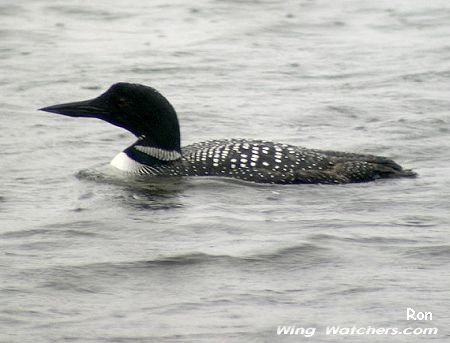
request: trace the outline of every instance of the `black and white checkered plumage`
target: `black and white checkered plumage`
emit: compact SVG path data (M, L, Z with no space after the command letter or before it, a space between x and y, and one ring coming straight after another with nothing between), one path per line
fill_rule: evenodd
M372 181L381 178L415 176L411 170L405 170L393 161L384 157L331 151L317 150L266 141L237 139L223 140L213 140L194 144L181 148L179 126L175 110L163 96L151 87L133 84L120 83L114 85L106 92L95 99L47 107L42 110L75 117L96 117L126 129L139 137L135 143L116 156L111 163L114 167L127 172L144 175L165 176L221 176L261 183L280 183L284 184L307 183L324 183L329 184Z
M215 140L198 143L184 147L181 156L173 160L158 160L150 156L135 153L133 145L121 153L112 161L112 165L122 170L142 175L181 176L217 176L228 177L260 183L281 183L285 184L306 183L322 183L326 184L370 181L397 173L409 173L409 171L404 171L395 162L383 157L307 149L290 145L264 141L254 140L230 139L232 140ZM160 156L165 153L160 151Z

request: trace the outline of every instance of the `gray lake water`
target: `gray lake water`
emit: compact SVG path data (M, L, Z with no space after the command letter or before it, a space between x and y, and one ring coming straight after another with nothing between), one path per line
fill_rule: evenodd
M450 132L450 3L446 1L356 1L216 1L81 1L0 1L0 297L0 342L448 342L450 338ZM139 180L116 173L107 164L116 154L136 140L131 134L100 121L69 118L36 111L43 106L95 97L117 81L142 83L159 89L177 109L181 125L183 145L214 138L257 138L316 148L385 155L420 173L417 179L384 180L366 184L273 186L209 178ZM326 326L404 328L438 328L436 335L326 335ZM276 334L281 325L316 329L314 336ZM407 308L432 313L432 320L406 320Z

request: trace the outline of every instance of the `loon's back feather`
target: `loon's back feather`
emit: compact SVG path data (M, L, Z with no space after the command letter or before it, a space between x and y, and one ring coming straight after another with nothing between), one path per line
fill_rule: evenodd
M140 174L171 176L222 176L262 183L343 183L372 181L380 178L409 177L417 175L410 170L405 170L395 162L385 157L332 151L310 149L284 144L258 140L247 140L237 139L208 141L194 144L181 148L178 118L174 109L167 99L153 88L138 84L118 83L111 86L109 90L94 99L51 106L41 110L76 117L98 118L128 130L138 137L137 141L114 158L111 164L124 171Z
M193 144L183 149L183 158L191 175L210 175L227 176L245 180L263 183L284 183L288 184L297 183L343 183L372 181L381 178L387 178L409 176L416 176L413 172L403 169L393 161L387 158L379 156L310 149L286 144L257 140L216 140Z
M262 183L280 183L285 184L318 183L329 184L371 181L380 178L411 176L416 175L409 170L404 170L392 160L379 156L310 149L286 144L258 140L229 139L225 140L214 140L197 143L183 147L181 158L170 162L151 165L135 156L132 157L141 165L140 169L132 171L139 174L156 175L205 176L221 176Z

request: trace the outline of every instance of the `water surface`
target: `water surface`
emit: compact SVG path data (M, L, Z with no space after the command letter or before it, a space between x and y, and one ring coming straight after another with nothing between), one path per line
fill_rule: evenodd
M0 4L0 118L2 147L0 185L0 342L297 342L307 340L318 342L395 342L448 341L450 261L449 215L450 201L450 160L449 147L450 5L445 1L266 1L224 1L202 0L195 3L155 1L20 1ZM143 180L126 177L109 169L108 162L135 139L120 129L96 120L78 120L36 111L46 105L94 97L118 80L152 85L166 95L178 111L184 145L207 139L236 137L270 139L300 146L385 155L420 173L418 178L336 186L310 185L294 186L260 185L210 178ZM437 336L326 336L327 325L387 327L438 327ZM293 325L318 328L315 337L276 336L277 325ZM406 307L434 313L432 322L406 322Z

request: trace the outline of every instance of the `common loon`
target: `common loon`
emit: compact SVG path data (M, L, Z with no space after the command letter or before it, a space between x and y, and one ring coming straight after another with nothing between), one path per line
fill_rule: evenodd
M133 173L166 176L222 176L260 183L299 184L308 183L335 184L372 181L380 178L409 177L417 175L412 171L404 169L392 160L379 156L311 149L266 141L234 139L205 141L181 148L179 124L175 110L165 97L153 88L138 84L116 83L105 92L96 98L84 101L74 102L45 107L39 110L75 117L98 118L125 129L137 136L137 141L114 158L110 163L120 170Z

